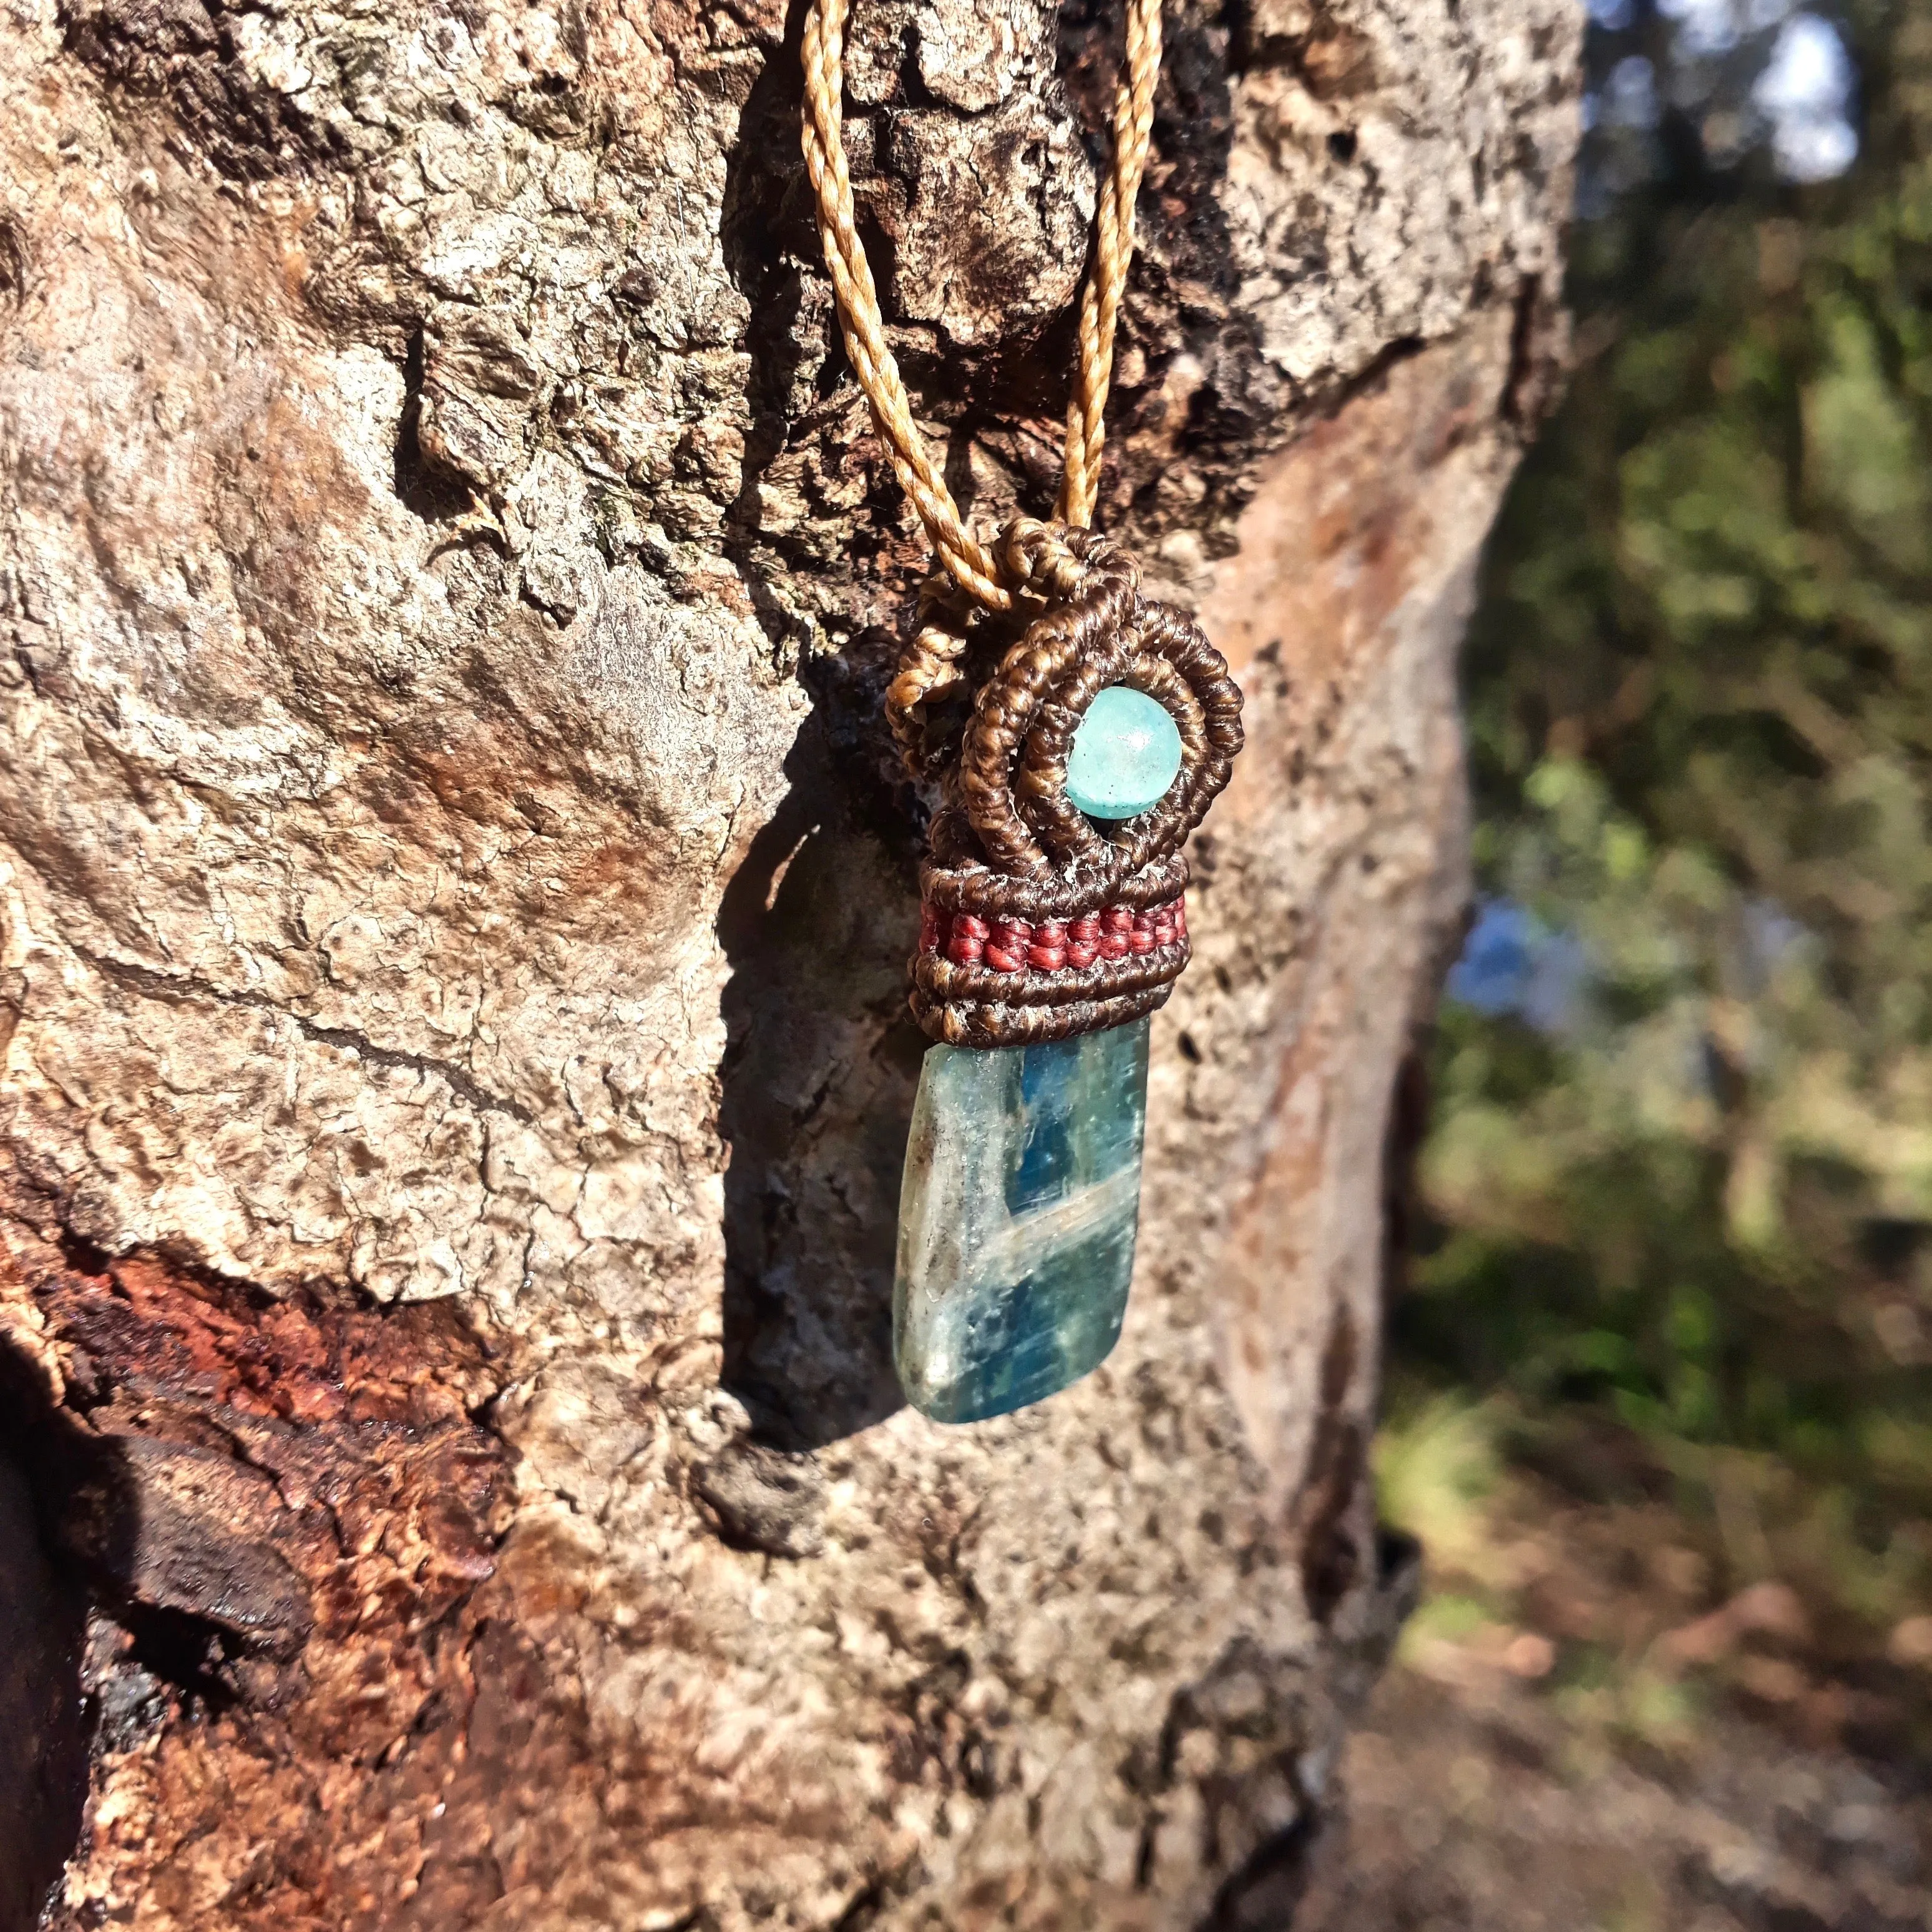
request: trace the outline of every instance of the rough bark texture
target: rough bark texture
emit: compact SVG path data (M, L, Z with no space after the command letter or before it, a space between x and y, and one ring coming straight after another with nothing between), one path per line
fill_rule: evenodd
M1556 353L1557 242L1575 125L1576 10L1565 0L1268 0L1173 6L1104 513L1228 650L1247 692L1251 748L1196 849L1196 964L1156 1028L1142 1256L1126 1339L1105 1370L1036 1411L950 1432L900 1408L887 1357L892 1224L920 1041L902 1005L920 802L896 781L878 703L923 559L838 350L797 163L797 19L777 1L18 0L0 19L0 1210L5 1432L38 1513L0 1486L1 1610L35 1666L0 1665L0 1717L34 1755L0 1778L0 1932L27 1927L50 1876L54 1928L1266 1926L1284 1922L1341 1724L1400 1611L1404 1564L1376 1546L1366 1480L1399 1072L1464 892L1453 656L1480 542ZM1046 502L1118 19L1095 0L861 0L852 69L854 170L909 378L982 514Z

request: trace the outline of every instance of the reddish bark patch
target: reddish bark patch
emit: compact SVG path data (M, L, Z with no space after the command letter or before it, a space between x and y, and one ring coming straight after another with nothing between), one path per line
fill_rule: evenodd
M440 1616L490 1571L501 1504L502 1446L470 1417L497 1387L485 1349L452 1310L434 1304L384 1310L268 1300L243 1287L194 1276L151 1258L79 1263L44 1247L22 1259L32 1294L62 1352L71 1419L67 1454L47 1459L59 1534L105 1587L140 1605L201 1617L255 1648L297 1652L311 1634L336 1640L369 1621L371 1583L390 1612L418 1625Z
M115 1260L65 1250L5 1220L0 1299L37 1313L67 1385L63 1403L10 1404L11 1448L32 1479L45 1527L101 1606L83 1677L95 1712L94 1793L58 1927L115 1916L116 1873L144 1867L154 1876L146 1903L185 1923L330 1927L394 1922L434 1862L440 1925L459 1925L500 1892L500 1877L456 1846L426 1861L476 1727L515 1730L524 1706L550 1702L530 1646L514 1630L488 1624L476 1597L509 1518L506 1448L476 1418L501 1384L488 1347L450 1308L432 1304L383 1310L308 1297L280 1302L150 1257Z

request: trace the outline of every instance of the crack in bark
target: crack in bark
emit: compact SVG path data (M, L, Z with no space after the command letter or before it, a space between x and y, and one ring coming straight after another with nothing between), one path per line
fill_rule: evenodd
M535 1125L536 1114L522 1103L487 1090L466 1070L448 1061L375 1042L356 1030L324 1025L278 1004L263 994L220 987L200 974L169 974L151 968L101 955L76 944L73 951L101 975L142 995L174 1004L200 997L222 1005L247 1006L288 1022L308 1040L351 1052L371 1065L437 1078L478 1112L500 1112L526 1126Z

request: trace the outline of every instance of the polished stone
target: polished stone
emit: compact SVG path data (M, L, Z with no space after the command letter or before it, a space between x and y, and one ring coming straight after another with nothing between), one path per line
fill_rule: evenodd
M1077 808L1090 817L1115 821L1150 810L1164 796L1181 767L1182 745L1178 726L1164 706L1130 686L1114 686L1098 692L1076 730L1067 761L1066 794Z
M1120 1027L1046 1044L984 1050L934 1045L925 1056L907 1150L900 1209L894 1312L896 1359L902 1387L912 1404L934 1420L959 1424L1000 1414L1038 1401L1084 1376L1105 1359L1118 1339L1126 1302L1137 1227L1150 1023L1144 1018Z

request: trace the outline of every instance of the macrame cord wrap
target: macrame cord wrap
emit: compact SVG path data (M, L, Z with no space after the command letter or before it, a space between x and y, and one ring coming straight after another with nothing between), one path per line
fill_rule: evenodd
M940 567L924 588L918 629L886 696L887 716L909 773L941 792L922 875L922 933L910 964L912 1012L932 1039L985 1048L1049 1040L1122 1024L1161 1006L1189 958L1183 843L1226 782L1242 740L1240 694L1223 659L1185 612L1142 596L1140 568L1127 550L1088 531L1098 493L1118 310L1133 245L1134 205L1148 148L1160 52L1160 0L1128 0L1126 66L1117 94L1113 164L1099 196L1094 263L1084 290L1064 477L1052 522L1015 518L988 546L968 529L911 415L855 222L842 138L843 41L848 0L814 0L804 26L805 154L848 351L900 481L931 537ZM1066 764L1076 731L1095 697L1113 685L1135 688L1166 709L1180 731L1181 766L1164 798L1140 817L1096 826L1066 796Z

